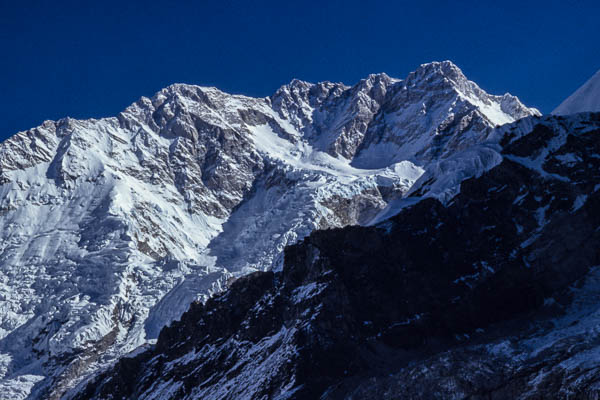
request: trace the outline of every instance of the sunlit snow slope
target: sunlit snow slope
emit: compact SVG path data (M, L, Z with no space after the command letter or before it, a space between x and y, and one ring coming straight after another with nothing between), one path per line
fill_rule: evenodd
M584 112L596 112L600 111L600 69L589 80L570 96L559 105L552 113L555 115L566 115Z

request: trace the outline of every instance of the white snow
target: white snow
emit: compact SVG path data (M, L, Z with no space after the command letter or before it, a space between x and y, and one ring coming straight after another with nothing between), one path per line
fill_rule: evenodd
M584 194L577 196L573 204L572 210L570 211L574 212L581 208L585 203L587 199L588 196Z
M557 115L566 115L584 112L600 112L600 69L587 81L571 95L560 104L556 109L552 111L552 114Z

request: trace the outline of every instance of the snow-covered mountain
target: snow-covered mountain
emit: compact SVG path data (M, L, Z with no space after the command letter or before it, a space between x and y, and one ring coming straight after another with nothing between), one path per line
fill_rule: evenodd
M237 279L227 290L204 303L194 303L181 319L162 330L156 344L124 358L76 392L74 400L124 399L378 399L596 399L600 394L600 140L600 114L582 114L566 117L530 117L496 130L486 143L466 151L461 158L469 159L479 146L484 154L495 150L499 163L462 182L460 192L445 204L431 198L421 200L391 218L370 227L355 226L315 232L285 250L284 267L279 271L259 272Z
M460 179L446 179L438 186L418 180L429 167L451 159L454 153L486 139L495 126L538 113L510 95L494 96L485 93L450 62L424 64L402 81L383 74L372 75L351 87L329 82L312 84L296 80L278 90L272 97L258 99L223 93L217 89L178 84L165 88L151 98L142 98L114 118L49 121L34 129L19 133L0 145L0 383L0 399L59 398L70 387L123 354L155 339L163 326L180 317L192 302L222 289L228 279L255 271L280 267L283 249L316 229L371 223L398 210L416 181L422 189L418 196L440 196L457 189ZM475 162L461 161L462 175L476 175L488 158L478 153Z
M566 115L584 112L600 112L600 69L589 80L566 99L551 113L555 115Z

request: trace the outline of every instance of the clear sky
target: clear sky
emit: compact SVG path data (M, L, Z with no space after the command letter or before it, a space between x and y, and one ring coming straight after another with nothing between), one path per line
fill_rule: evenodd
M352 84L370 73L385 72L394 77L403 78L420 64L431 61L450 59L485 90L494 94L513 93L530 106L549 112L600 68L600 1L375 1L226 1L59 1L18 1L0 0L0 139L37 125L46 119L102 117L114 115L141 96L150 96L166 85L176 82L215 86L225 91L265 97L293 78L311 81L331 80Z

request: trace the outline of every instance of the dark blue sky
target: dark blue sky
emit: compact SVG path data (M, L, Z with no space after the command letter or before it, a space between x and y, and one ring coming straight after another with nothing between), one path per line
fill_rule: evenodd
M294 77L310 81L332 80L351 84L370 73L383 72L401 79L423 62L449 59L458 64L468 77L490 93L501 94L508 91L518 96L527 104L548 112L600 68L600 2L596 1L388 1L324 1L304 2L282 1L111 1L0 1L0 122L0 139L44 121L68 116L82 118L114 115L141 96L149 96L170 83L179 82L216 86L225 91L265 97Z

